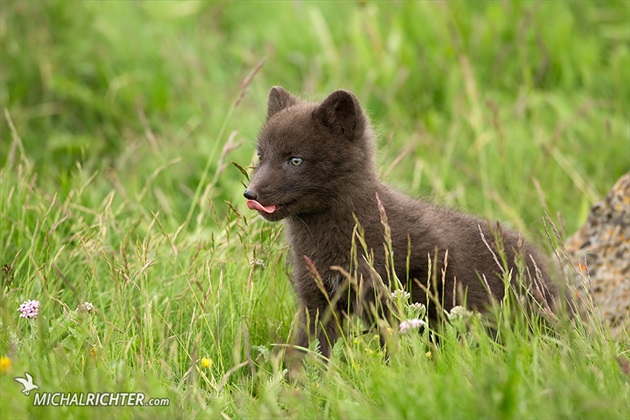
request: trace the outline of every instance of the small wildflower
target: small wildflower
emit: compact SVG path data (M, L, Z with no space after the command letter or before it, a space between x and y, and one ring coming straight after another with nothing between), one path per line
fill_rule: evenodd
M18 309L21 313L20 317L29 318L36 318L38 314L38 310L40 305L40 302L36 300L28 300L21 304Z
M11 368L11 361L8 357L2 356L4 357L0 357L0 373L3 373L9 371Z
M204 357L203 357L200 362L202 368L208 369L212 366L213 362L212 359L211 359Z
M265 346L253 346L253 349L257 350L260 356L262 356L265 362L269 361L270 356L270 352L268 348Z
M399 328L399 332L401 333L405 333L409 331L411 329L417 329L421 327L421 326L425 324L425 321L418 319L410 319L404 321L400 323Z
M96 359L97 357L97 352L96 347L92 347L90 350L90 354L92 358Z
M263 269L266 267L265 261L263 259L257 258L255 258L249 261L249 265L252 266Z
M449 320L453 320L457 319L466 320L470 318L473 314L471 311L469 311L463 307L458 305L452 308L451 309L447 316L448 316Z
M398 289L391 293L391 297L394 299L402 298L404 300L408 300L410 297L410 293L404 290Z
M431 351L427 351L425 355L427 358L431 358L432 356L432 355Z
M469 329L470 321L473 316L473 312L469 311L461 306L454 306L447 315L449 321L452 327L459 333L463 333Z
M95 310L95 308L93 304L89 302L86 301L86 302L79 304L76 310L79 312L93 313Z
M426 313L426 307L423 303L415 302L408 305L405 312L408 318L423 318Z

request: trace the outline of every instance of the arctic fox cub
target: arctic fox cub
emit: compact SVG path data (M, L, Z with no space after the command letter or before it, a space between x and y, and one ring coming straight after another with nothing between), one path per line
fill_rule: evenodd
M524 279L520 289L527 302L551 302L555 292L550 280L547 259L533 246L516 233L466 214L411 198L389 187L378 179L375 164L375 139L368 118L354 95L346 90L335 91L319 104L302 100L280 87L273 87L269 93L267 118L258 140L259 163L244 194L248 207L270 221L284 220L288 242L292 253L293 284L300 301L298 333L293 343L306 348L312 338L318 338L322 355L328 357L340 332L340 319L355 312L371 321L377 316L388 317L386 300L390 297L392 278L398 278L413 300L427 305L430 318L456 305L483 310L493 299L500 300L504 295L506 277Z

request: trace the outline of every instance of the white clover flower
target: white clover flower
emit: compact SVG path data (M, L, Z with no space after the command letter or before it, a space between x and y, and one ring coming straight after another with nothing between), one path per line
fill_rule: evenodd
M396 290L390 294L393 299L398 299L400 296L403 300L407 300L411 297L410 293L404 290L398 289L400 290Z
M413 302L413 303L408 304L405 312L409 318L423 318L426 313L426 307L423 303L417 302Z
M458 305L459 306L454 306L447 315L448 319L451 320L459 319L466 320L470 318L473 314L472 312L463 307Z

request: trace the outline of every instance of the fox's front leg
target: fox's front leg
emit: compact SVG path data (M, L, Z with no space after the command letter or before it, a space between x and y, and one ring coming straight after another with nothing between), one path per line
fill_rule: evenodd
M355 303L356 313L369 325L377 328L379 336L381 348L387 353L386 343L391 342L391 336L393 321L390 305L389 306L391 290L375 272L371 265L364 260L359 262L356 276L357 280L357 285L355 291L356 300Z
M292 347L286 353L286 360L287 364L290 369L299 369L303 357L313 338L318 338L321 353L326 359L330 358L332 349L341 332L339 324L340 320L336 318L331 310L323 310L318 307L310 307L305 305L301 307L297 316L299 321Z

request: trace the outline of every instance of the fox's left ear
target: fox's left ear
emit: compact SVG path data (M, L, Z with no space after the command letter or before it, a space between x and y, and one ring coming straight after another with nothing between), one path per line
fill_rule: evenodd
M344 90L337 90L327 97L314 112L314 118L334 133L342 135L350 140L354 139L356 133L363 129L365 122L362 109L357 99L350 91Z
M270 91L268 99L268 109L267 120L280 111L296 104L299 102L299 99L280 86L274 86Z

